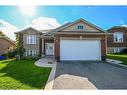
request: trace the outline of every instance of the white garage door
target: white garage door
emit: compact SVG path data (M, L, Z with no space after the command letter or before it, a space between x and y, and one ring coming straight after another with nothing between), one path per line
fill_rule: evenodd
M101 60L101 49L100 40L61 40L60 43L60 60L64 60L62 61L67 60Z

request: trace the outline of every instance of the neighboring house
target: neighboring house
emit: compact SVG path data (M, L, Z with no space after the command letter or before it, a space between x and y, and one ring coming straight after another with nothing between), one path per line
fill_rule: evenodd
M16 47L15 42L6 37L0 36L0 55L4 54L10 51L13 51Z
M94 25L83 19L81 19L74 21L75 22L65 24L55 29L49 30L43 30L39 31L31 27L24 30L20 31L16 33L18 35L20 44L24 47L26 51L24 54L24 56L29 56L41 55L43 54L48 56L49 55L53 55L58 61L75 60L103 60L103 62L106 58L106 47L107 41L106 37L107 33L105 31L98 27Z
M125 26L116 26L114 27L113 27L107 30L108 33L112 33L112 35L109 35L107 38L107 53L118 53L122 51L123 49L127 48L127 27Z

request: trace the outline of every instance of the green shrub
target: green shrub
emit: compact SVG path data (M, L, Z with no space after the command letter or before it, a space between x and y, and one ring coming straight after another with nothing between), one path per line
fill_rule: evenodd
M0 56L7 56L7 54L3 54Z
M40 56L33 56L32 58L33 60L37 60L40 59Z
M127 48L126 48L122 50L121 53L123 54L127 54Z
M32 56L25 56L21 58L24 60L32 60Z
M36 55L37 56L25 56L21 59L28 60L38 60L40 57Z
M11 51L5 54L7 56L5 57L11 58L15 58L16 52L17 51Z

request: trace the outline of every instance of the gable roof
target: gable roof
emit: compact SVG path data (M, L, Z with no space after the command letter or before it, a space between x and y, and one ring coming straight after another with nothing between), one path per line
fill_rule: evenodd
M64 25L60 26L54 30L57 31L58 30L71 24L71 22L67 22L69 23L65 23Z
M103 32L107 32L106 31L95 25L81 18L71 23L68 23L61 26L55 29L55 31L59 31L68 27L80 21L82 21L86 23L91 26L92 26L97 29Z
M31 30L35 31L39 33L42 33L40 31L35 29L36 28L30 27L29 27L25 29L17 32L15 33L22 33L28 31L26 30Z
M12 40L6 37L0 36L0 39L4 39L8 41L10 43L14 45L12 46L16 46L15 42Z
M45 33L51 32L55 29L48 29L44 30L39 30L40 32Z

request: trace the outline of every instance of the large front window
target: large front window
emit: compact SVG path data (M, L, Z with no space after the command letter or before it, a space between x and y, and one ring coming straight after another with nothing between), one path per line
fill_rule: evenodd
M117 33L114 33L113 37L114 35L114 42L116 43L119 42L117 43L122 43L123 41L123 33L119 32L115 32Z
M36 35L28 35L26 38L26 44L36 44Z

